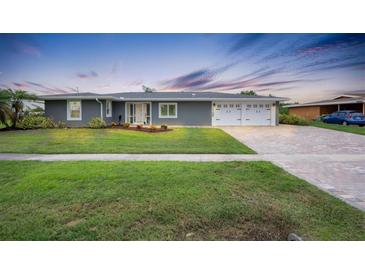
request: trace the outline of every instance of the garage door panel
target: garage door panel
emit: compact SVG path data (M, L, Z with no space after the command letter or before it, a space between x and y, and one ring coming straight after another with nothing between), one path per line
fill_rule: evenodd
M238 104L230 102L219 102L215 104L214 113L213 119L214 125L241 125L241 111L242 109L241 104Z
M271 125L271 104L267 103L257 102L244 103L230 102L215 102L213 108L213 125Z
M243 125L270 125L271 123L271 111L270 104L257 103L254 103L250 104L244 104L243 108L244 110L242 114L243 116Z

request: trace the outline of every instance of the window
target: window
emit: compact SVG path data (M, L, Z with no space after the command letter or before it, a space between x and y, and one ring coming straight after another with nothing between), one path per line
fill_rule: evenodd
M72 100L68 101L67 102L67 120L82 120L82 110L81 101L79 100Z
M159 118L177 118L177 103L159 103Z
M107 100L106 103L106 117L112 117L112 101Z

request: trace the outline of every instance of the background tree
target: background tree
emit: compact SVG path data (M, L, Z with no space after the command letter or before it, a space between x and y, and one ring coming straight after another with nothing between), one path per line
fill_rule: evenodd
M142 85L142 90L143 88L144 92L150 93L155 91L155 89L149 87L144 85Z
M27 100L36 100L37 96L33 94L28 93L27 91L21 90L16 90L8 89L7 91L9 100L9 104L12 112L11 115L12 127L15 128L20 115L23 111L24 105L24 101Z
M0 123L2 123L6 127L10 126L8 124L8 122L11 118L11 111L9 103L9 95L8 90L6 90L2 89L1 91L0 89Z
M246 91L240 91L242 92L239 94L251 96L256 96L257 95L256 92L255 92L252 90L248 90Z

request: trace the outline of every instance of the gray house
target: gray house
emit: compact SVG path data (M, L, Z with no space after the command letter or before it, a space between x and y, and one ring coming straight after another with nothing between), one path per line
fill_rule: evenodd
M42 98L45 102L45 115L57 121L64 121L68 126L79 127L86 126L92 117L100 117L108 123L115 122L150 125L150 124L159 125L163 124L189 126L209 126L232 125L238 126L251 125L274 126L278 124L278 103L288 99L270 96L249 96L238 94L231 94L215 92L126 92L124 93L103 94L89 93L80 93L43 96Z

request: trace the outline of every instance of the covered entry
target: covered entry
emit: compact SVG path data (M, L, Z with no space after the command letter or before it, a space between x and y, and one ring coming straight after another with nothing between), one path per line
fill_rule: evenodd
M145 124L143 125L151 124L151 103L133 102L130 102L126 103L126 122L130 123L131 124Z
M239 126L240 125L271 125L271 103L255 102L246 103L230 102L213 102L213 111L212 124L215 125Z

